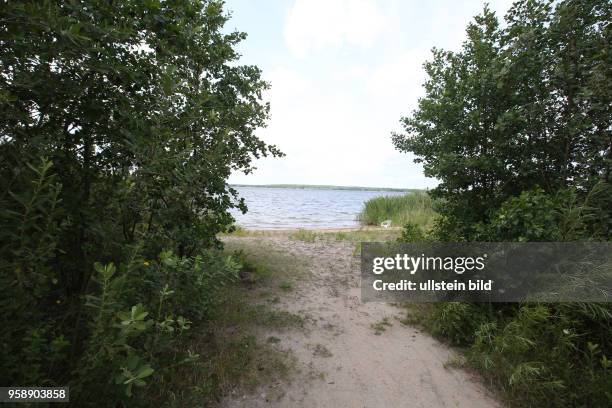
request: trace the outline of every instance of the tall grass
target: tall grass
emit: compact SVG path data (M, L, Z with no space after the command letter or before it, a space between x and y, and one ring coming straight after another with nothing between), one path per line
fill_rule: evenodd
M399 196L383 196L370 199L364 204L364 208L358 216L358 220L365 225L377 225L386 220L391 220L393 226L402 226L410 222L418 225L424 228L428 228L431 224L436 213L433 208L433 201L427 192L423 191L419 191Z

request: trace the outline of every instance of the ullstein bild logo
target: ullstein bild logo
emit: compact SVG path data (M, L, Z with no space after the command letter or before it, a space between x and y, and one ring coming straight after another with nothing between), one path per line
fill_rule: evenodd
M559 301L604 302L612 301L612 244L607 242L593 243L413 243L409 244L387 243L363 243L361 257L362 286L362 301L403 301L426 302L449 301L493 302L544 301L550 302Z

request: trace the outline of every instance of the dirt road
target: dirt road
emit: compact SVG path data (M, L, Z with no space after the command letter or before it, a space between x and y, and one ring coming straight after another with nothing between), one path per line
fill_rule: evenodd
M232 396L222 403L227 407L471 407L496 407L501 406L484 388L476 377L462 369L445 367L446 363L456 354L446 346L414 327L402 325L399 320L402 316L402 310L387 303L360 303L359 274L359 259L352 254L356 244L344 241L324 241L307 242L292 240L285 236L228 238L232 240L265 240L274 248L308 261L309 277L296 281L294 290L281 297L279 307L307 317L306 330L263 333L275 339L280 347L291 350L297 361L297 372L289 382L266 385L253 394Z

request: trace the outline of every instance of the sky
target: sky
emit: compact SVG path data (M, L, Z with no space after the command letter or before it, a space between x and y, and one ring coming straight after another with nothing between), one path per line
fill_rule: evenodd
M280 148L287 156L280 158L266 158L255 161L257 169L251 174L234 173L230 178L230 184L315 184L376 187L415 188L434 188L438 181L424 176L422 166L414 163L412 155L395 151L391 139L391 132L402 130L400 120L416 108L425 78L422 64L430 57L432 47L458 51L465 38L465 29L473 16L481 12L485 2L477 0L227 0L226 8L233 15L226 25L226 30L246 31L248 38L237 47L241 55L240 63L256 65L262 69L264 79L272 83L264 98L271 104L270 119L267 127L257 130L258 137ZM511 0L488 1L492 9L502 18L511 4Z

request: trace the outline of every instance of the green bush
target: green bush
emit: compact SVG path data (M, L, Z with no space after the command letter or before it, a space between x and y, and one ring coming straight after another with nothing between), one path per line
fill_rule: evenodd
M506 393L517 405L554 406L584 406L603 407L612 404L612 393L605 391L612 389L612 365L610 361L611 342L608 337L611 329L611 308L607 305L595 305L565 304L561 305L525 304L520 307L515 316L505 321L498 321L483 325L476 331L476 337L468 354L471 362ZM584 307L593 308L586 314L579 316L575 311Z
M8 296L0 296L0 309L5 317L0 335L0 344L2 348L0 355L0 383L9 384L18 379L28 384L42 384L49 381L57 372L63 370L59 366L66 361L69 350L69 336L60 326L63 317L71 307L61 286L61 271L51 266L60 241L59 234L62 227L60 220L61 213L58 208L60 185L51 171L51 162L42 159L36 166L28 165L14 180L23 185L19 192L10 192L2 197L0 216L0 285Z
M397 240L399 242L403 242L407 243L414 242L420 242L425 239L425 235L421 227L416 224L412 223L407 223L402 227L402 232L400 236Z
M298 240L311 243L315 241L318 235L317 232L301 228L291 234L290 237L291 239Z
M446 338L456 345L463 346L470 345L474 340L476 332L482 324L488 322L487 308L480 305L476 305L458 302L446 302L434 305L432 313L427 320L426 324L433 334Z
M143 245L133 245L128 255L117 265L96 263L87 288L77 296L68 296L58 270L53 263L60 240L57 235L62 226L57 204L60 187L51 171L51 162L44 160L37 166L31 166L19 176L30 182L17 194L10 192L3 203L5 210L0 218L2 239L0 266L0 283L3 288L11 288L11 296L0 299L0 309L6 314L0 340L3 351L0 355L0 381L4 384L72 386L71 400L81 406L95 404L101 401L110 406L121 401L126 404L138 388L149 386L167 374L167 369L196 360L198 356L181 353L176 346L194 321L203 322L218 300L218 291L237 278L239 264L232 258L224 257L214 250L205 250L191 257L180 257L167 250L152 259L143 256ZM88 400L87 395L94 391L98 397L95 402Z
M606 407L612 402L612 361L612 342L609 337L612 332L612 306L605 304L582 303L538 304L498 304L490 305L450 302L435 304L430 308L420 309L415 319L433 334L465 348L468 362L482 372L485 379L501 390L512 406L548 406L552 407L581 406Z
M192 258L179 257L166 250L156 260L146 261L136 259L130 264L117 268L111 263L106 265L96 264L96 274L93 278L96 288L93 294L86 295L85 312L89 335L84 343L84 350L72 380L77 400L82 406L88 403L77 398L104 383L104 401L127 401L136 392L136 388L149 387L142 395L155 395L155 383L160 380L179 364L187 364L198 360L198 355L179 352L178 346L194 321L202 321L212 309L213 304L218 298L217 293L227 284L237 279L239 264L231 258L222 257L211 252Z
M104 2L85 0L76 2L9 2L0 7L1 39L0 65L4 74L0 82L0 288L11 295L0 298L4 329L0 333L0 384L7 386L71 386L71 401L76 405L116 406L159 405L162 397L156 394L157 386L175 366L196 359L179 345L193 323L203 325L218 299L218 288L236 279L237 263L215 252L221 245L216 235L233 224L230 208L247 209L227 180L232 171L251 172L253 158L282 153L255 136L256 129L265 125L269 110L261 95L268 86L257 67L240 65L235 47L246 35L238 31L226 32L223 27L229 17L219 0L179 0L171 2Z
M554 194L547 194L540 188L522 192L518 197L512 197L502 203L499 209L493 212L488 221L477 224L475 230L474 239L482 241L515 241L520 242L569 241L589 239L604 239L609 233L608 221L605 214L608 203L612 196L612 188L610 184L602 182L594 186L588 194L581 196L573 189L565 189L559 190Z
M608 50L612 10L606 0L552 2L519 0L508 11L503 22L487 7L467 26L466 39L459 51L433 50L432 59L424 65L428 77L424 84L425 96L419 100L419 107L401 121L405 132L392 135L396 149L415 154L415 161L422 164L426 175L437 178L440 183L430 194L437 202L437 217L431 230L433 239L446 242L491 241L609 241L612 236L612 198L610 148L610 123L612 100L603 73L610 71L610 62L604 50ZM612 407L612 375L610 364L612 349L612 323L609 304L575 303L553 304L491 304L484 307L459 303L435 305L420 321L433 332L467 348L469 359L484 375L505 392L510 404L520 406L553 406Z

